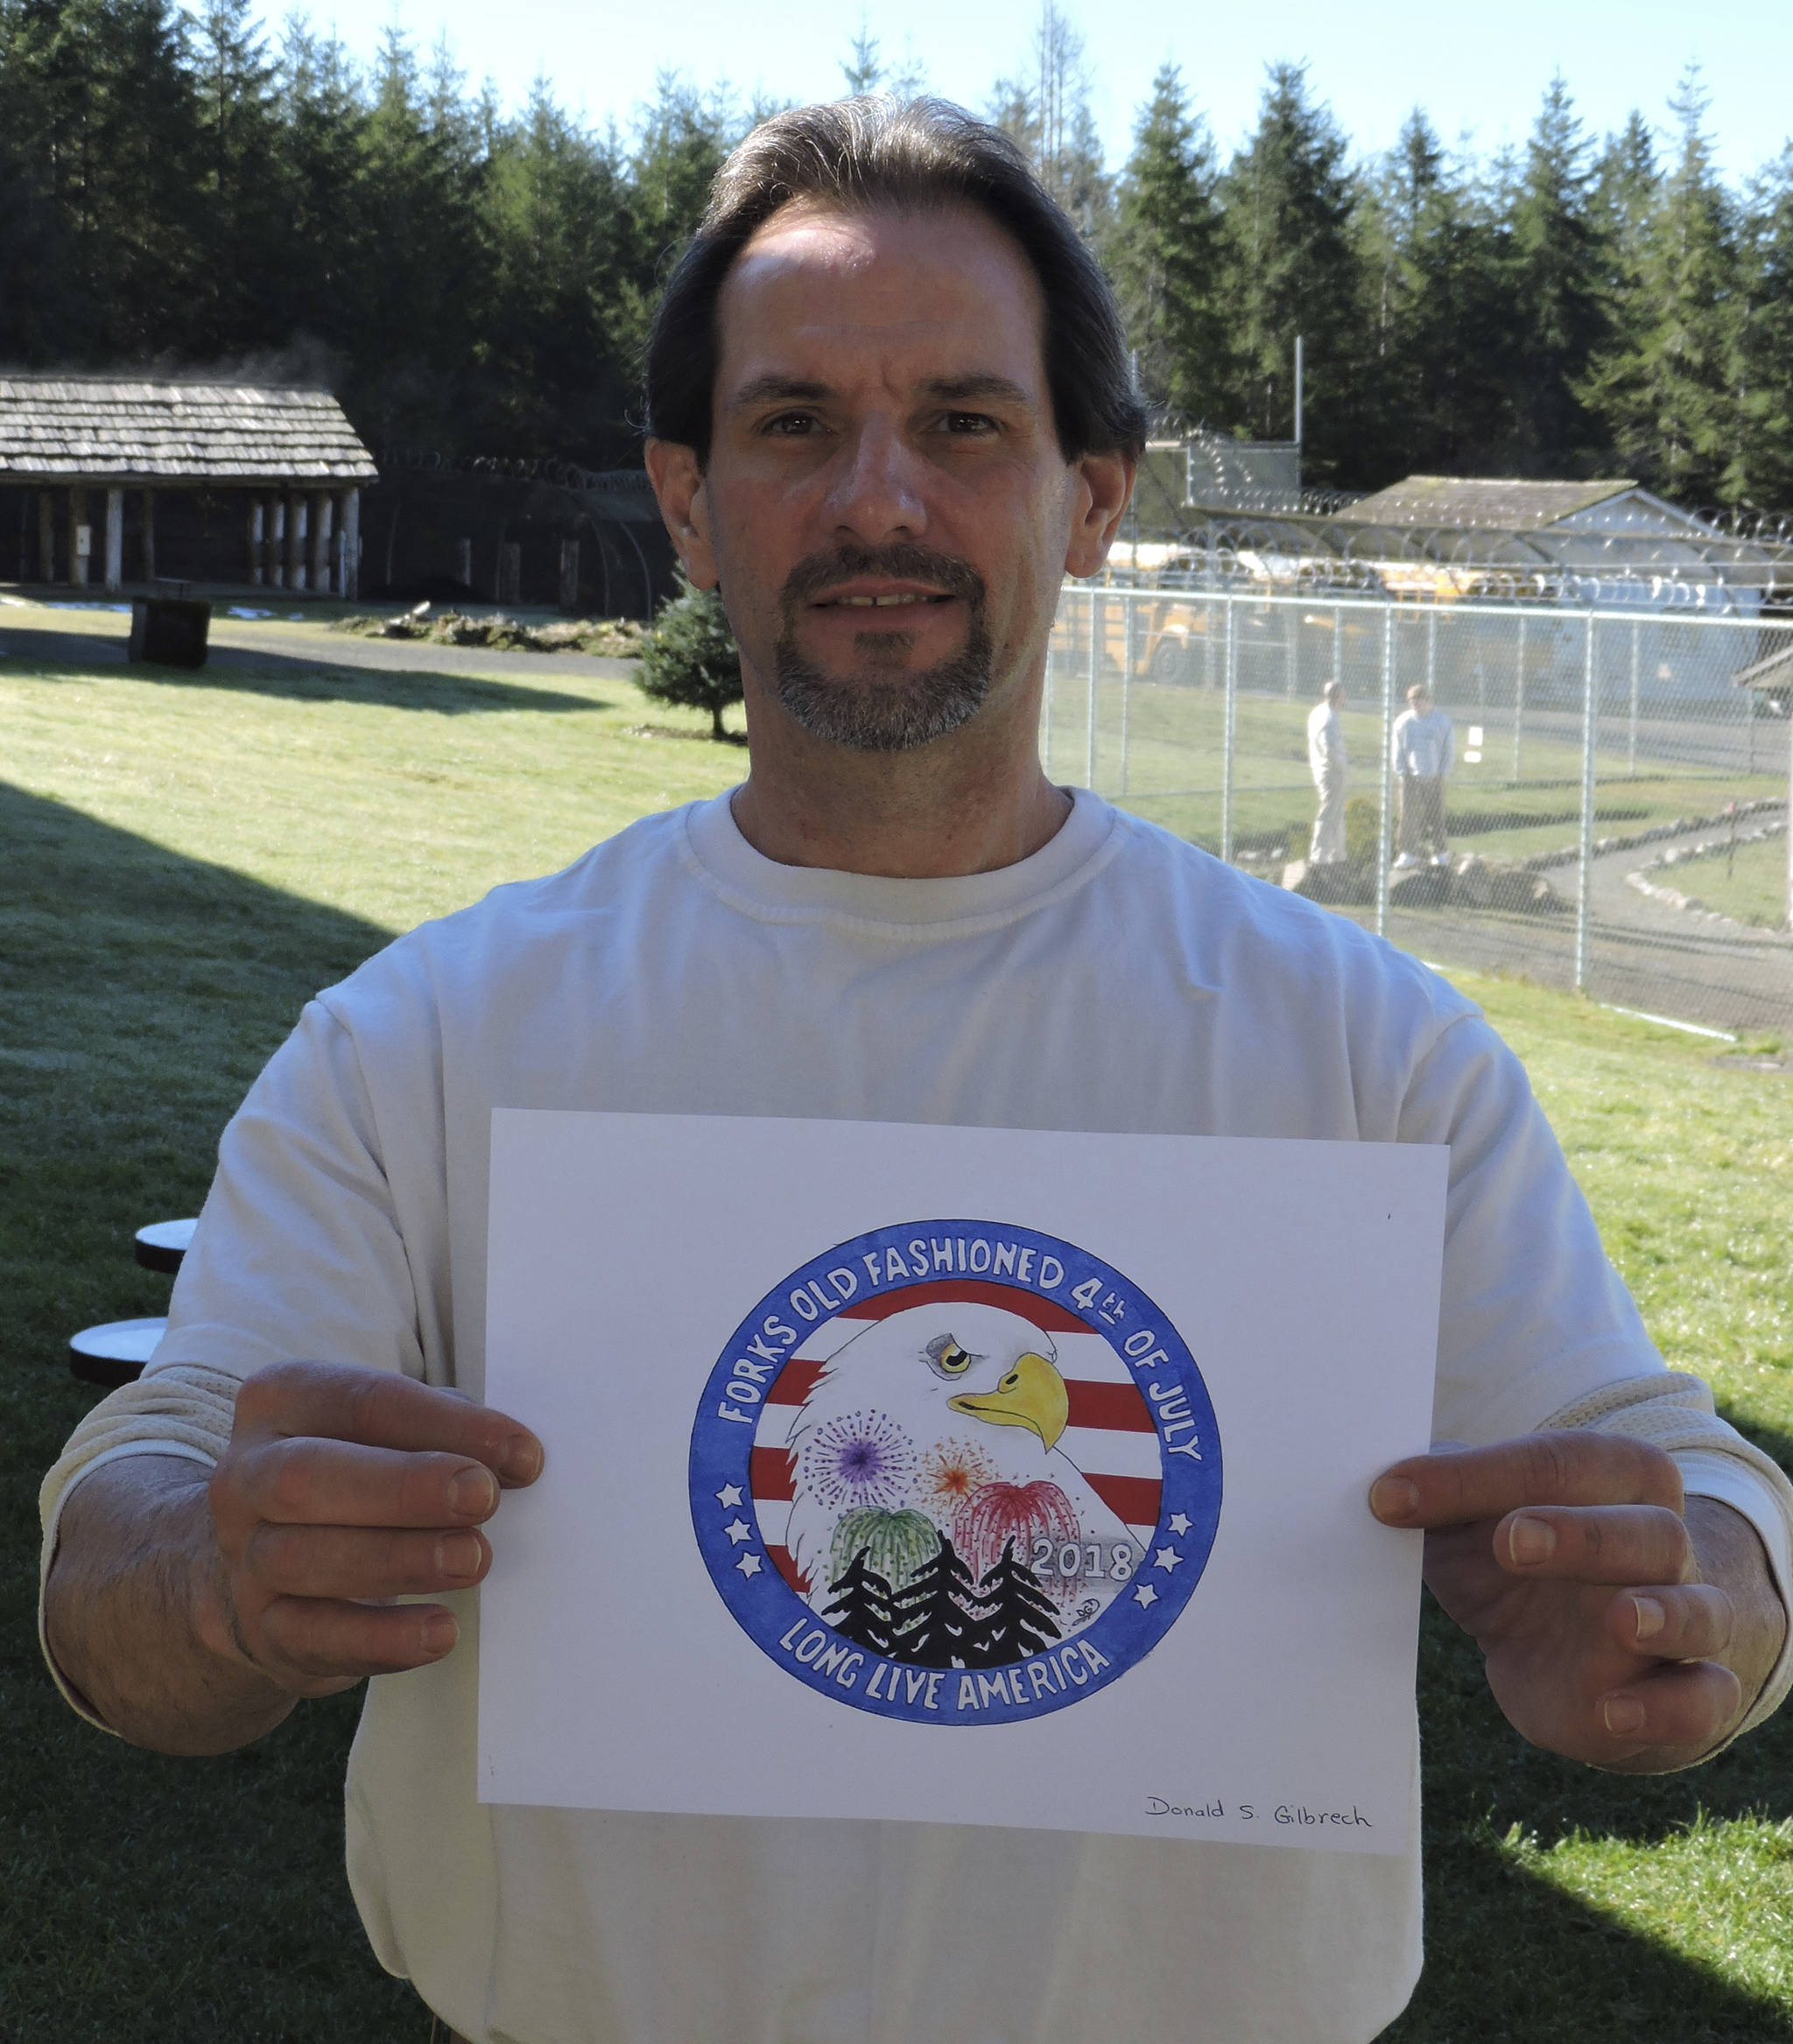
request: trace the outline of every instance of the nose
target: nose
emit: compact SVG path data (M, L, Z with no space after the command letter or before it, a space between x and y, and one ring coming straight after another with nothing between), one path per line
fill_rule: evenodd
M852 538L868 545L920 538L928 524L921 458L895 425L874 418L862 424L842 450L828 488L824 511L837 538Z

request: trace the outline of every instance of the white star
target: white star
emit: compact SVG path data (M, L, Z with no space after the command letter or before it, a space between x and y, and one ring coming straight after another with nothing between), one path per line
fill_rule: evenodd
M725 1509L738 1507L742 1504L742 1492L741 1487L732 1485L726 1485L716 1495L719 1502Z
M1158 1600L1158 1594L1153 1587L1149 1584L1142 1584L1134 1591L1133 1599L1143 1608L1150 1605Z
M738 1517L724 1528L732 1545L751 1538L751 1528Z
M1178 1551L1169 1546L1155 1549L1155 1566L1168 1572L1178 1565L1183 1558Z
M755 1553L749 1552L740 1556L735 1566L744 1577L750 1577L758 1574L762 1567L762 1558Z
M1191 1522L1186 1515L1179 1513L1171 1516L1168 1524L1172 1533L1179 1537L1187 1535L1191 1527Z

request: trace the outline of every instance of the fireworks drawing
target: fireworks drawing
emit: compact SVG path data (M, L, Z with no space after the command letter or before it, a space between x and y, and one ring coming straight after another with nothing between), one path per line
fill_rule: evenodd
M957 1507L996 1477L995 1466L988 1452L973 1443L955 1438L939 1442L922 1457L918 1479L919 1495L927 1507L949 1521Z
M974 1575L981 1577L998 1563L1007 1544L1012 1542L1016 1558L1025 1561L1035 1539L1043 1536L1056 1544L1080 1540L1079 1522L1062 1488L1047 1479L1020 1485L1000 1482L985 1484L959 1507L953 1516L953 1542Z
M918 1459L908 1435L890 1415L875 1410L839 1415L818 1427L798 1454L802 1484L827 1512L848 1512L868 1508L895 1511L908 1500Z
M940 1535L932 1521L915 1510L890 1512L872 1507L849 1512L840 1521L830 1549L831 1588L845 1577L856 1555L864 1556L865 1564L891 1590L900 1590L937 1553Z

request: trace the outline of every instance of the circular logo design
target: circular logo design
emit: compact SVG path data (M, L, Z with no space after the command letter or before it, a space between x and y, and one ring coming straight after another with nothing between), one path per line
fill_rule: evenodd
M1106 1262L1070 1243L1021 1227L963 1219L926 1221L876 1230L828 1249L772 1289L741 1323L709 1376L691 1437L690 1491L696 1538L714 1583L736 1619L771 1660L815 1690L850 1707L936 1725L1012 1722L1064 1708L1119 1678L1155 1647L1182 1612L1207 1562L1221 1509L1221 1446L1206 1388L1185 1342L1150 1298Z

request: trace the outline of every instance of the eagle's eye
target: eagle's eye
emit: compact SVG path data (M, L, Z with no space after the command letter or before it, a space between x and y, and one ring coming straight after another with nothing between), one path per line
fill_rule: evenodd
M941 1377L954 1378L961 1377L977 1359L962 1348L952 1335L946 1334L936 1338L926 1345L924 1352L931 1367Z

